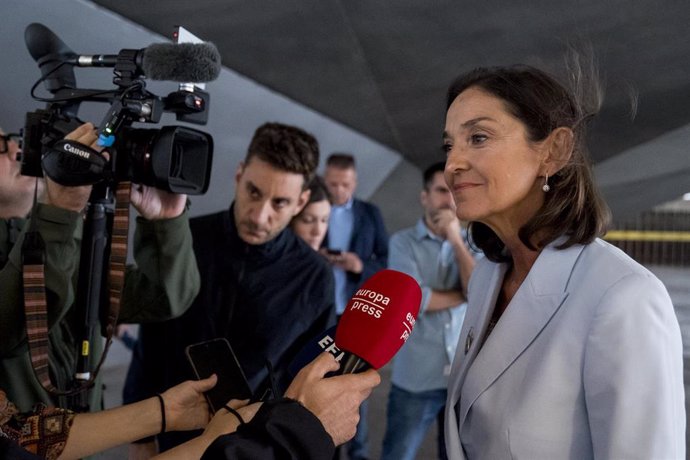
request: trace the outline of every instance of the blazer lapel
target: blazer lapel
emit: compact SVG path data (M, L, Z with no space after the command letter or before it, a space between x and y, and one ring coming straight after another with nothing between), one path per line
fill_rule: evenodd
M461 388L468 370L476 357L481 345L481 338L483 337L495 304L508 264L479 265L473 275L480 284L470 283L472 292L460 336L449 379L449 386L446 407L446 420L445 424L446 436L446 443L448 450L449 458L461 458L462 451L459 438L458 421L456 414L456 406L460 397ZM486 276L477 272L486 270ZM476 297L473 293L479 293ZM479 302L475 303L476 298Z
M567 286L573 267L583 248L580 244L564 250L557 250L553 247L561 241L557 241L543 250L496 326L462 378L464 382L460 389L459 427L462 427L470 407L476 400L530 345L548 323L567 297ZM489 310L484 319L480 341L483 336L488 317L492 312L503 277L501 276L491 295L492 304L484 308Z
M507 266L506 264L490 264L487 276L479 277L486 281L478 286L471 285L473 293L480 293L478 297L471 296L464 320L449 379L450 384L448 402L455 406L460 396L460 389L469 368L476 356L480 348L480 341L487 326L495 304ZM479 303L474 302L475 297L479 299Z

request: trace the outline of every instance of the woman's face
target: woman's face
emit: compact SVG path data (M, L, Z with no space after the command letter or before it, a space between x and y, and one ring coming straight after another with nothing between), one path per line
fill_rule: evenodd
M314 249L318 251L325 236L327 231L329 218L331 210L331 204L326 200L314 202L308 204L299 215L294 218L291 225L294 232Z
M533 216L543 203L542 176L539 180L544 160L542 144L529 141L525 125L508 112L502 100L476 87L470 87L461 93L453 102L447 111L444 138L444 148L447 153L445 179L450 188L457 206L457 216L462 220L482 222L497 231L516 231Z

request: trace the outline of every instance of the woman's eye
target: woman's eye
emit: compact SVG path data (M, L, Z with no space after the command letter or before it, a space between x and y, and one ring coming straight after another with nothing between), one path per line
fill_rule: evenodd
M473 134L470 139L472 144L480 144L484 142L488 139L488 136L487 136L483 134Z
M447 143L442 145L441 150L447 154L451 151L452 147L452 145Z

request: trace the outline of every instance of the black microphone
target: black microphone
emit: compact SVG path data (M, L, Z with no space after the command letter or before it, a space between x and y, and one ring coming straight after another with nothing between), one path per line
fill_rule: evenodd
M325 351L330 353L339 361L343 358L345 354L339 350L335 344L336 325L332 327L310 339L288 366L288 373L294 378L300 370L315 359L319 355Z
M70 62L80 67L114 67L123 51L135 52L134 62L147 78L155 80L195 83L207 82L214 80L219 76L221 68L221 59L217 48L211 43L188 43L174 44L160 43L138 50L124 50L118 55L76 55L70 59Z
M214 80L219 76L221 68L220 54L213 43L153 44L146 48L137 50L123 49L116 55L79 55L75 53L47 27L38 23L33 23L26 27L25 40L30 53L39 65L44 76L60 64L64 62L81 67L115 67L119 61L124 59L133 62L141 73L152 80L159 80L192 83L208 82ZM74 76L71 67L63 67L71 76L71 87L75 86Z

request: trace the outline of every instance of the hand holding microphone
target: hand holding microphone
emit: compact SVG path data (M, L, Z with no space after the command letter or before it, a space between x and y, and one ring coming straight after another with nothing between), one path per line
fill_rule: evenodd
M380 383L381 379L379 374L374 369L355 375L348 375L325 378L325 374L338 370L339 366L334 357L327 353L321 353L314 361L300 371L286 392L284 396L297 400L317 417L331 437L335 446L345 443L354 436L359 419L359 406L370 394L374 387Z

